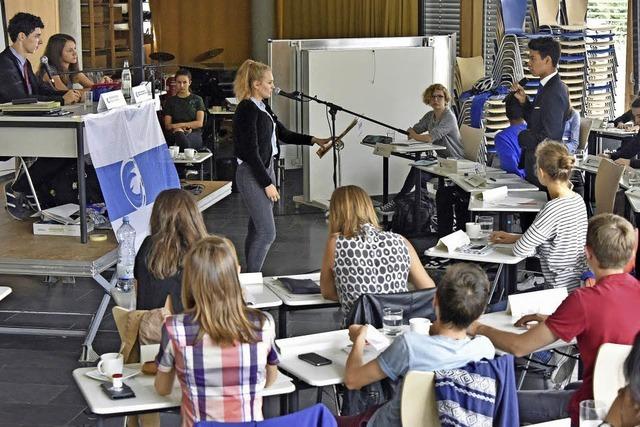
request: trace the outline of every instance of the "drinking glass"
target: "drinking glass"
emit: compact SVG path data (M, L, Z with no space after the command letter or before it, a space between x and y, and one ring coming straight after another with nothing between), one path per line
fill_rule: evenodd
M391 138L391 141L389 142L394 142L395 140L395 131L394 131L391 130L386 132L386 136L389 138Z
M586 153L584 149L577 149L575 155L577 164L581 164L585 159L586 155Z
M484 238L487 238L493 233L494 229L494 218L491 216L478 216L477 221L480 225L481 233Z
M579 427L596 427L600 425L603 421L606 415L607 410L605 405L603 402L592 400L585 400L580 402L579 407L579 412L580 420Z
M87 110L91 110L93 106L93 92L90 90L88 90L84 92L84 109Z
M392 336L396 336L401 332L403 320L403 309L394 307L383 307L383 332L387 335Z

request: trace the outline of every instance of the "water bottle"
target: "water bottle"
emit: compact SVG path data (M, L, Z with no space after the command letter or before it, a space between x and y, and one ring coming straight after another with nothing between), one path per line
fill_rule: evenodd
M117 305L133 311L136 307L136 300L134 282L134 268L136 252L135 249L135 242L136 232L129 222L129 218L125 216L122 223L116 234L117 239L119 243L118 253L117 270L116 269L117 279L116 286L112 291L112 295Z
M129 64L128 60L125 60L123 65L124 69L122 70L121 81L122 91L125 98L129 99L131 95L132 80L131 73L129 69Z

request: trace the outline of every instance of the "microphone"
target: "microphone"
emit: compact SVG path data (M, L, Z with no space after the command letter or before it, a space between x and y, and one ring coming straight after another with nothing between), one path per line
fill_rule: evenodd
M276 87L274 90L275 94L290 99L298 101L300 100L298 91L290 92L286 92L281 89L282 88Z
M45 71L51 82L53 82L52 72L48 63L48 57L46 56L42 56L40 59L41 65L44 67Z

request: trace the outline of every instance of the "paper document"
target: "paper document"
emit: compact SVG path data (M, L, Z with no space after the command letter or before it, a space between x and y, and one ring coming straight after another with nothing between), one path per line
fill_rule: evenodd
M508 299L509 303L509 309L513 318L518 319L527 314L538 314L549 315L553 313L564 300L568 296L568 292L566 288L558 288L556 289L549 289L540 291L509 295Z
M539 202L535 199L516 197L507 196L506 198L500 200L486 201L482 204L486 207L532 207L536 206Z
M79 212L79 205L70 203L63 205L54 207L47 209L35 214L34 216L40 215L43 219L52 221L57 222L63 224L79 224L80 218L76 216Z
M447 250L449 253L453 252L457 249L464 246L469 245L471 241L469 237L465 232L461 230L457 230L457 231L439 239L439 240L436 246L438 248Z
M495 188L482 191L478 196L477 196L479 200L486 202L501 200L507 198L508 192L508 186L502 186Z

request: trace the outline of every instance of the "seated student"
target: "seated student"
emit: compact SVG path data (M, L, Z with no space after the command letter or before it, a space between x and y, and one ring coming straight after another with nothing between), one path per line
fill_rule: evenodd
M631 351L625 361L623 370L627 385L620 390L610 409L605 421L602 425L606 427L634 427L640 425L640 333L638 333L635 338Z
M85 88L91 88L95 82L83 73L78 71L78 57L75 39L70 35L59 33L51 36L48 41L44 54L48 59L48 63L49 71L52 76L53 86L58 90L66 91L65 90L73 89L74 82ZM51 80L48 75L44 66L41 63L36 76L48 84ZM112 81L110 77L104 76L99 83L109 83ZM74 73L70 75L64 74L69 72Z
M504 101L505 105L506 115L510 122L510 126L496 134L494 142L497 155L500 161L500 165L501 169L524 178L525 174L524 169L518 168L521 152L518 140L518 134L528 126L524 120L522 107L519 102L512 93L505 97Z
M522 235L498 231L489 236L492 243L514 243L513 252L518 256L527 257L537 255L540 259L540 263L546 287L578 287L587 269L583 250L587 227L587 215L584 200L573 191L569 180L575 159L570 156L565 146L553 141L545 141L538 145L535 153L536 159L537 177L541 184L546 187L549 194L549 200L536 216L532 225Z
M601 156L610 158L616 162L616 163L634 168L640 168L640 160L634 159L640 152L640 134L636 134L630 141L623 143L617 151L609 155L601 154ZM632 102L631 111L634 124L640 125L640 96Z
M367 293L371 294L394 293L406 291L408 279L418 289L432 288L436 285L426 272L415 250L409 241L396 233L380 230L375 212L370 198L364 190L359 187L351 185L337 188L331 196L329 214L329 235L322 263L320 280L322 296L328 299L340 301L342 311L345 318L360 295Z
M423 102L433 109L426 113L417 123L407 130L409 139L446 146L446 150L437 151L440 157L463 158L463 151L460 134L455 115L448 107L451 97L448 90L442 85L436 83L428 87L423 94ZM414 186L418 172L415 168L411 168L400 191L391 201L380 207L380 211L384 213L394 212L396 205L395 200L410 193ZM423 172L420 181L425 182L430 179L430 175Z
M467 335L467 327L483 313L488 298L489 284L486 274L479 266L470 264L456 264L448 268L437 288L434 303L436 318L429 336L408 332L396 338L389 347L374 360L364 364L363 358L367 329L366 325L353 325L348 328L353 347L346 361L344 383L348 389L358 389L388 377L394 381L401 379L410 371L430 371L462 367L470 362L494 358L495 348L487 338L480 336L470 339ZM397 394L388 402L380 406L371 407L361 415L347 417L337 417L339 426L400 426L400 384Z
M7 29L12 44L0 53L0 103L10 102L15 99L30 98L35 98L40 101L58 101L64 104L71 104L80 100L80 92L72 90L64 92L55 90L51 85L43 82L35 76L30 62L26 57L36 52L42 42L41 38L44 25L40 17L27 13L19 12L10 19ZM23 219L29 216L31 212L26 194L30 192L29 184L24 173L14 183L8 182L5 187L6 208L10 216L16 219ZM39 158L29 169L35 189L76 164L76 159Z
M156 359L158 370L155 380L155 390L163 396L171 393L176 374L182 388L182 403L181 408L182 426L191 426L200 421L208 420L231 423L263 420L262 407L262 390L274 382L277 376L278 356L274 347L275 329L274 322L270 315L246 306L238 277L239 267L234 247L229 240L216 236L211 236L196 242L185 256L182 286L182 301L185 313L167 317L163 326L160 349Z
M136 256L135 262L134 275L137 282L137 309L148 310L163 307L168 296L170 294L173 307L173 313L181 313L183 309L181 298L181 287L183 260L186 253L196 241L208 236L202 216L192 195L186 191L179 189L169 189L163 191L157 196L152 211L150 221L150 235L144 239Z
M202 129L206 112L204 102L201 97L190 92L190 87L192 80L191 73L185 69L179 69L175 75L175 81L177 89L177 94L167 99L163 108L164 116L164 127L169 132L168 145L178 145L182 151L186 148L201 149L203 145L202 134Z
M580 128L580 113L572 108L570 108L567 121L566 119L562 140L567 148L569 154L575 154L579 144Z
M522 334L504 332L475 321L468 330L471 335L479 334L488 337L497 348L520 357L534 352L560 339L569 343L575 337L583 364L583 382L578 390L542 391L531 391L519 392L520 422L535 423L571 416L573 425L577 425L579 401L593 398L593 372L596 356L600 345L607 342L625 344L631 344L640 327L640 316L636 315L640 303L640 281L622 271L634 253L636 234L631 224L623 218L613 214L601 214L590 218L588 229L585 250L587 261L596 278L596 286L577 289L568 296L552 315L546 316L538 314L525 316L516 322L515 326L524 326L537 320L537 325Z

